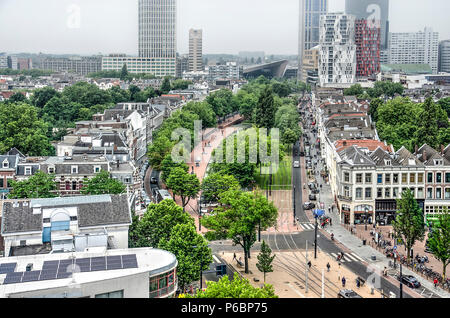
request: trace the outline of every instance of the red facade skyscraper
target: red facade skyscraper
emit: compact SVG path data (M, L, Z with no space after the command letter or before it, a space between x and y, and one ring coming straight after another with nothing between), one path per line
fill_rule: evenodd
M380 47L381 31L380 24L377 22L370 21L363 19L357 19L355 22L355 35L357 63L356 77L367 77L380 72Z

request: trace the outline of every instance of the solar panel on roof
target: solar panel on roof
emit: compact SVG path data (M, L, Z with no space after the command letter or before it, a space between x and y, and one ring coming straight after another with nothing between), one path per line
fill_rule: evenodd
M107 270L123 269L122 268L122 264L120 263L108 263L107 266Z
M4 274L14 272L17 265L17 263L2 263L4 264L0 264L0 274Z
M30 271L28 272L24 272L24 274L22 278L22 282L25 282L38 281L41 273L41 271Z
M131 254L129 255L122 255L122 260L136 260L136 254Z
M123 264L123 269L136 268L138 268L137 263L128 262Z
M51 280L56 279L57 275L57 273L55 272L46 272L42 271L40 277L39 281L46 280Z
M13 272L7 274L5 279L3 283L4 284L11 284L20 283L22 279L23 273L24 272Z
M56 279L63 279L67 278L72 277L72 273L71 272L59 273L59 271L56 277Z

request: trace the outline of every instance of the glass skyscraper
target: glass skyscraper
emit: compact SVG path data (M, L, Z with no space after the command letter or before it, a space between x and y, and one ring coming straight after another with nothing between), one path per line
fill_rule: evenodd
M309 50L318 45L319 43L320 16L326 14L328 9L328 0L300 0L299 37L299 63L298 78L303 81L302 74L304 51Z

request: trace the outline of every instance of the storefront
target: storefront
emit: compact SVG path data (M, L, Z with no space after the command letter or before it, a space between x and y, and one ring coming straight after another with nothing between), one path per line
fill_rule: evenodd
M376 222L380 225L391 225L393 220L395 219L395 215L397 207L397 203L396 200L376 200L375 207L376 216L375 217Z
M374 209L372 205L360 205L355 207L354 212L354 224L366 224L366 220L368 225L373 223L373 219Z
M340 212L341 210L341 223L348 224L350 224L350 216L351 210L350 206L343 204L341 207Z

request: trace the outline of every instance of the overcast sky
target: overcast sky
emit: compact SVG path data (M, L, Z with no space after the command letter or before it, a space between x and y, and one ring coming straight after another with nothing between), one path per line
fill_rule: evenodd
M4 51L14 53L24 52L37 53L70 54L125 53L137 56L137 23L138 0L0 0L0 52ZM223 53L236 54L240 51L264 51L268 54L297 54L299 0L178 0L178 51L186 54L188 50L188 28L203 28L204 53ZM429 26L440 32L440 40L450 39L450 0L390 0L390 23L392 32L415 32ZM329 11L345 11L345 0L330 0ZM77 7L80 13L77 20Z

